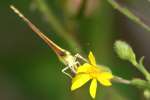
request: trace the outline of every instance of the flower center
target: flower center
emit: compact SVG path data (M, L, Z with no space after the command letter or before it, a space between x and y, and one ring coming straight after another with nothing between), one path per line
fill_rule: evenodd
M96 78L98 75L99 74L101 73L100 69L93 66L93 67L89 69L88 73L92 78Z

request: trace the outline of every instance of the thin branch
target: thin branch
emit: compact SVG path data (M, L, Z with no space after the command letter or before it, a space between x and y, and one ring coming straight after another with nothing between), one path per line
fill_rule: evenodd
M145 29L150 32L150 26L149 26L142 21L141 18L138 17L124 5L121 4L115 0L108 0L108 1L112 6L123 14L130 19L141 26Z

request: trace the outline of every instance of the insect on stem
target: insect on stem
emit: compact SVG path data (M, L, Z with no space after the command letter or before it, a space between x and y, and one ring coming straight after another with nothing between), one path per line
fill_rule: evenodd
M56 44L49 38L45 35L42 33L44 32L42 32L28 19L16 8L12 5L10 5L10 7L14 12L15 13L25 22L28 24L28 25L32 30L33 31L46 43L49 47L53 49L53 50L59 58L60 57L67 55L66 54L65 50L66 52L66 50L63 49Z

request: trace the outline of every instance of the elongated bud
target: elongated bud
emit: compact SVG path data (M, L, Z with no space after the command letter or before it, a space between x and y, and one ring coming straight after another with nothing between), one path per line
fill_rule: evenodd
M114 47L116 52L121 59L130 61L133 65L136 65L137 63L135 54L130 45L123 41L119 40L115 42Z

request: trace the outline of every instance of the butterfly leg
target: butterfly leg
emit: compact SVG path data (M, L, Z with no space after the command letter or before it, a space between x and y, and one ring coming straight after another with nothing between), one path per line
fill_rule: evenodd
M80 62L79 61L75 61L75 64L74 69L77 70L77 69L80 65ZM75 72L76 72L76 71L75 70Z
M68 73L66 71L71 67L68 66L64 68L63 68L61 72L71 78L73 77Z
M75 55L75 60L78 58L88 63L88 60L83 57L78 53Z

